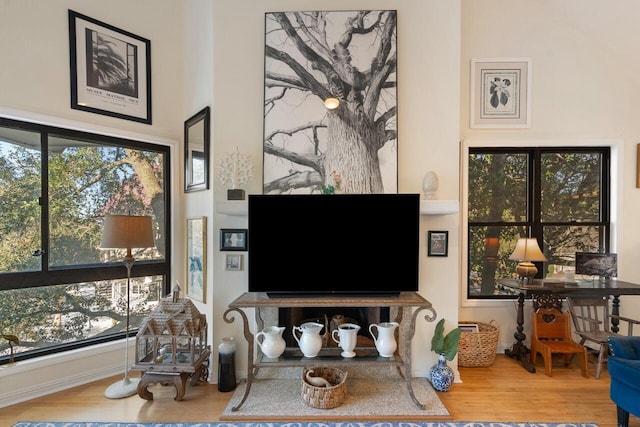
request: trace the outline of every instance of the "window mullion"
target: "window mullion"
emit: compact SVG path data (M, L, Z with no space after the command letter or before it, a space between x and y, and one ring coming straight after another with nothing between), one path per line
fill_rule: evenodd
M49 269L49 244L50 240L49 235L49 171L48 148L48 140L49 136L48 132L44 131L41 134L41 194L39 202L41 213L41 250L40 254L41 260L41 271L46 273Z

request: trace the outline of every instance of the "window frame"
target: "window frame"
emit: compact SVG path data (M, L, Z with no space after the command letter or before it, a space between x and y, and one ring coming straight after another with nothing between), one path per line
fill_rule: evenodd
M606 203L608 207L609 251L615 252L618 239L617 214L620 210L619 184L622 180L622 171L620 167L624 144L622 140L615 139L553 140L477 140L469 139L462 141L460 153L461 177L461 228L460 299L462 307L503 306L511 306L516 296L488 296L479 298L468 294L469 242L468 200L469 188L468 178L469 156L472 150L478 148L511 151L521 150L526 151L536 148L542 150L564 150L569 151L592 150L600 148L609 149L608 175L602 178L608 180L608 194L606 198ZM544 223L545 227L555 223ZM537 187L540 188L540 182L536 182ZM537 214L539 220L539 205ZM508 225L519 224L514 222Z
M137 260L131 272L131 277L156 276L163 276L162 292L164 296L170 292L171 264L172 255L171 178L172 162L170 145L159 142L150 142L153 138L149 136L149 141L60 127L53 125L4 117L0 114L0 127L40 133L41 173L41 194L40 198L41 220L41 248L49 248L48 151L48 140L49 136L81 140L106 145L152 151L160 153L164 156L163 173L164 207L164 223L165 243L164 260ZM127 279L127 272L122 263L96 263L68 266L49 267L49 251L43 250L39 271L11 272L0 272L0 291L50 286L71 283L123 279ZM125 331L114 334L92 338L31 350L25 354L16 354L14 358L19 361L121 339L125 337ZM7 360L9 356L0 356L0 364ZM136 330L131 329L128 335L135 335Z

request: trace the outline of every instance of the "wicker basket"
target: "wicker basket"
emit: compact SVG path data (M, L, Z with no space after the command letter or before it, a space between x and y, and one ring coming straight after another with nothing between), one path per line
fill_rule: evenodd
M469 322L460 321L459 325L472 324L478 324L478 332L463 332L459 341L458 356L458 365L462 367L487 367L493 364L496 356L499 333L499 329L491 323Z
M315 368L311 369L314 377L321 377L327 380L333 386L327 387L320 387L309 384L305 378L310 369L303 368L302 377L302 395L303 399L308 406L321 409L331 409L340 406L346 398L347 390L346 377L347 379L347 373L335 368Z

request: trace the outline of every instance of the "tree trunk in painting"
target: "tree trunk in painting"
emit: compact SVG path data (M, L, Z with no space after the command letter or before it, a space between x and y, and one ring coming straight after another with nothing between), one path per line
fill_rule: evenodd
M336 175L340 177L340 191L344 193L380 193L397 191L396 124L396 11L357 11L353 12L307 12L266 14L267 21L265 75L264 193L309 192L320 192L322 187L334 184ZM337 98L341 103L336 110L325 109L323 102L328 98ZM385 172L390 188L385 189Z

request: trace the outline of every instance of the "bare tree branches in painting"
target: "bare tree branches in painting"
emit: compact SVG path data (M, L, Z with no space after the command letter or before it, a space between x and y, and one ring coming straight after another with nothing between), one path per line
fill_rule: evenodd
M320 192L322 187L334 184L332 176L340 176L340 190L345 193L374 193L397 192L396 11L340 11L323 12L267 13L265 43L264 150L264 193ZM325 109L323 102L328 98L337 98L341 105L335 110Z

